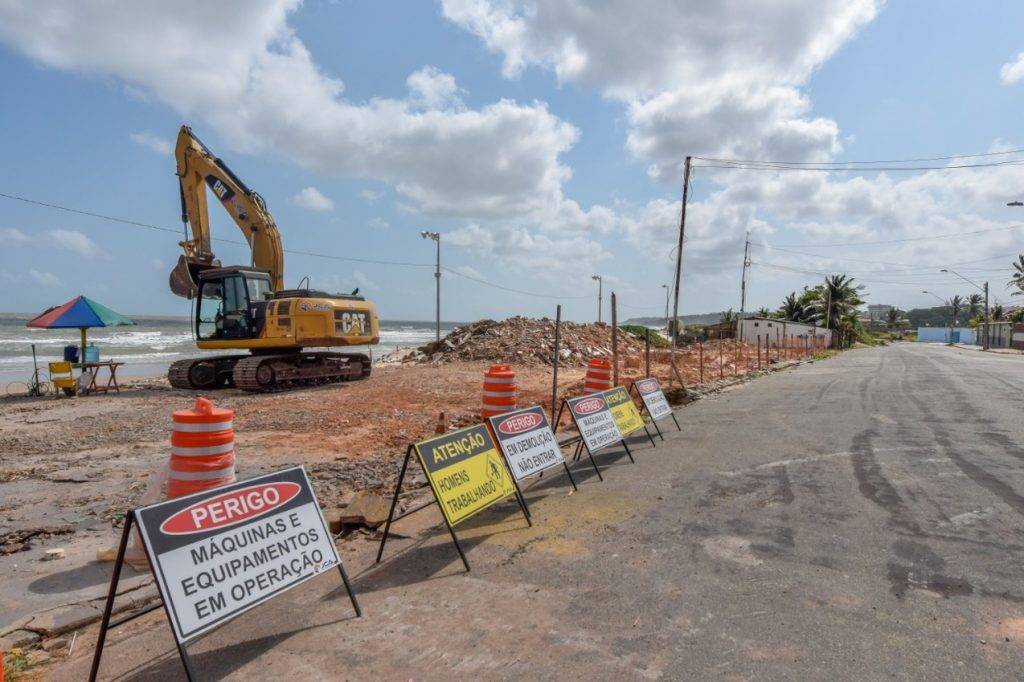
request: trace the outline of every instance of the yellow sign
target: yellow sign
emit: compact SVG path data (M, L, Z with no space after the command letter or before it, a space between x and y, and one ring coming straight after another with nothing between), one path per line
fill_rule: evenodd
M624 437L644 427L644 422L631 397L626 389L621 386L602 393L620 433Z
M415 448L436 498L448 523L453 526L492 504L505 498L515 492L515 487L507 468L488 430L483 424L447 433L415 444Z

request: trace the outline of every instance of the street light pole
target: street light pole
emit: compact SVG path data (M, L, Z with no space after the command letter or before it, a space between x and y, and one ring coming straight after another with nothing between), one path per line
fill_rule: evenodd
M599 286L598 299L598 312L597 321L599 325L603 319L601 317L603 304L602 300L603 296L603 281L602 276L598 275L592 275L592 279L597 281Z
M947 301L943 299L936 294L927 290L923 290L922 293L931 295L940 301L944 307L950 307L950 327L948 344L953 345L953 337L954 325L952 305Z
M984 293L984 310L983 333L983 339L982 344L983 350L989 350L989 284L987 281L981 286L957 272L946 268L940 270L941 272L956 275Z
M436 242L436 245L435 286L436 296L435 315L435 341L439 343L440 339L440 280L441 276L440 267L440 232L421 231L420 236L424 239L430 239Z

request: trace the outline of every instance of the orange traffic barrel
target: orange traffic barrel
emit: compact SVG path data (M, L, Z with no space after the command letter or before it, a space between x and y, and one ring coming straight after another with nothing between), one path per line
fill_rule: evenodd
M485 373L484 378L481 417L485 419L492 416L515 410L517 406L517 394L516 373L507 365L492 365Z
M587 394L608 390L612 388L612 366L609 360L602 358L594 358L589 361L585 378L584 393Z
M210 400L199 396L193 409L174 411L173 416L173 430L171 440L171 453L167 484L167 494L169 498L174 498L227 484L235 481L235 458L233 428L233 410L214 407Z

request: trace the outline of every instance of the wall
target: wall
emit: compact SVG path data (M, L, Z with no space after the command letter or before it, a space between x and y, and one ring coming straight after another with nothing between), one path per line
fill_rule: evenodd
M949 343L950 327L918 327L917 338L917 342L944 343ZM975 344L976 340L975 329L968 327L953 327L954 342L964 344Z
M752 317L739 320L739 339L748 343L757 343L759 336L763 340L766 335L772 344L777 345L783 343L794 345L802 344L805 339L813 336L824 340L826 347L831 345L832 331L820 327L782 320L766 318Z

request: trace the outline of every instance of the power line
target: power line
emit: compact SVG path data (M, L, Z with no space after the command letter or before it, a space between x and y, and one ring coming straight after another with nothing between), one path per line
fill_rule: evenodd
M696 165L700 168L732 169L739 170L795 171L814 172L853 172L857 173L874 172L899 172L903 171L956 170L1008 166L1017 166L1024 165L1024 159L1006 161L971 164L960 164L940 166L873 166L851 167L838 165L829 167L814 167L783 165L777 165L771 162L735 163L707 163Z
M572 296L564 296L549 294L544 294L522 290L498 284L484 279L462 273L442 265L442 270L454 275L460 277L488 286L513 293L521 294L534 297L556 300L579 300L592 298L592 295Z
M1007 227L993 228L971 231L919 237L912 237L895 239L821 244L814 243L769 245L778 248L790 247L797 248L832 248L850 246L871 245L914 242L963 237L994 232L1015 230L1024 228L1024 225L1012 225Z
M951 285L956 284L958 280L952 279L919 281L913 282L879 279L854 275L855 279L865 283L878 284L887 284L911 286L926 285ZM826 277L836 274L827 272L804 269L772 263L767 263L760 261L752 261L753 264L768 268L777 270Z
M908 269L897 274L913 275L917 273L924 274L935 274L936 270L945 267L968 264L981 261L971 261L954 263L938 264L930 266L917 263L912 264L883 261L872 259L864 259L830 255L809 253L771 245L766 243L751 243L753 245L791 254L822 260L845 261L878 265L884 265ZM1002 269L965 268L968 270L989 271L1001 271ZM1005 258L1005 256L997 256L987 260L994 260L998 258Z
M181 235L181 231L176 229L69 207L0 192L1 197L30 204L142 228ZM341 256L291 249L284 249L285 253L302 256L332 260L369 264L412 267L434 267L433 263L421 263L401 261L393 261ZM562 296L536 293L505 286L444 267L442 269L454 275L488 286L510 292L534 297L559 300L589 299L590 295L578 296ZM250 246L246 242L221 238L210 238L214 241L242 246Z
M812 162L790 161L766 161L705 157L693 156L694 159L716 162L729 163L747 163L796 165L865 165L876 164L909 163L962 159L977 158L1024 153L1024 148L1004 151L969 154L928 157L905 159L892 159L869 161L860 160L837 162Z

